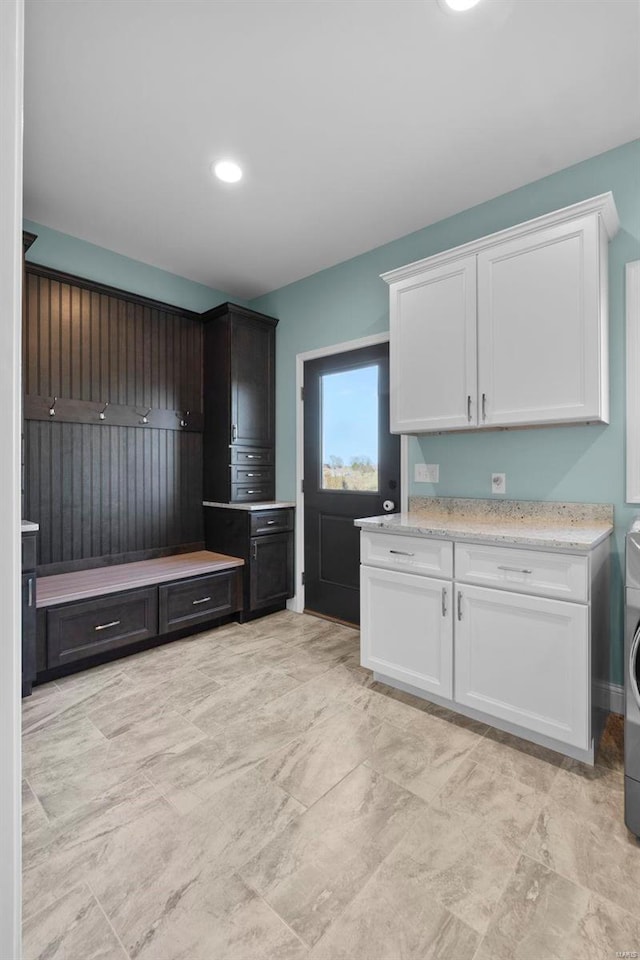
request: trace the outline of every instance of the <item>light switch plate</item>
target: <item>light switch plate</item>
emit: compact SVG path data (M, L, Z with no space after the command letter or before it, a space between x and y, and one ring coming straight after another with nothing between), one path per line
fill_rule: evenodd
M434 464L416 463L414 466L414 482L435 483L439 482L439 464Z
M498 495L502 495L506 494L506 473L493 473L491 477L491 493Z

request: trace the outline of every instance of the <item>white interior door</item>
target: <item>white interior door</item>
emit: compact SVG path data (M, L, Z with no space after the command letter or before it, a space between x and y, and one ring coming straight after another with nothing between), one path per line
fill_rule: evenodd
M390 391L391 431L399 433L408 433L465 428L477 422L476 291L476 257L470 256L427 271L392 285L390 293Z
M452 582L361 566L361 661L363 666L421 689L450 699L452 691Z
M580 604L523 595L479 587L456 584L455 661L454 699L458 702L580 748L588 749L590 676L589 669L588 606Z
M501 425L602 419L603 414L603 390L601 354L607 347L601 340L601 321L599 279L599 234L597 217L593 216L572 223L556 225L534 234L497 245L478 254L478 384L480 399L480 424Z

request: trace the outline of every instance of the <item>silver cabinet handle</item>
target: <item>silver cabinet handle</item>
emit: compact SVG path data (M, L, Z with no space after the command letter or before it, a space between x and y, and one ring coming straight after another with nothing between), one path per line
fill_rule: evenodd
M246 474L247 478L261 478L263 474L259 473L248 473Z
M120 620L116 620L105 624L95 626L95 631L101 631L118 625L122 622Z
M202 604L203 603L211 601L211 597L206 597L201 599L195 600L192 602L194 606L195 605Z
M277 523L277 521L272 519L266 522L267 525L273 525Z
M458 591L457 604L457 617L459 621L462 620L462 595L461 591Z
M234 424L232 424L232 442L235 442L237 439L237 426L234 422Z
M257 542L254 542L252 548L252 556L254 560L257 559L257 555L258 547Z
M486 419L486 394L482 392L482 418L484 422Z
M443 586L442 591L442 616L446 618L447 612L447 588Z
M32 576L28 582L28 606L30 609L33 605L33 593L34 581Z
M391 549L388 551L392 554L411 557L415 556L415 554L410 552L398 550Z
M467 416L468 422L471 422L472 417L471 412L471 406L472 400L471 395L467 395Z
M524 568L520 568L511 566L503 565L498 565L497 569L505 571L514 572L525 574L532 574L532 569Z
M260 490L248 490L245 492L249 495L262 493L262 491Z
M262 459L262 455L248 454L246 454L246 459L256 459L260 460Z

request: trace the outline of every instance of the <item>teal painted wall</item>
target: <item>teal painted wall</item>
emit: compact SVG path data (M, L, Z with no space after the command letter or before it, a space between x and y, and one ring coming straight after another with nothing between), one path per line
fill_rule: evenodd
M232 298L225 293L130 258L34 222L24 220L24 230L37 234L38 238L27 253L27 261L43 265L81 277L197 312L203 312Z
M640 509L625 505L624 324L624 264L640 257L640 141L634 141L512 192L252 301L249 306L280 318L277 334L277 458L278 496L286 500L295 497L295 357L300 352L388 330L388 288L378 274L609 190L613 191L622 228L610 246L610 330L611 422L609 426L546 428L412 439L410 446L411 476L416 460L440 464L440 484L412 484L411 492L444 496L489 497L490 472L506 472L508 498L523 499L609 502L615 505L616 531L612 570L612 647L610 677L618 684L622 679L622 638L624 535L631 519Z

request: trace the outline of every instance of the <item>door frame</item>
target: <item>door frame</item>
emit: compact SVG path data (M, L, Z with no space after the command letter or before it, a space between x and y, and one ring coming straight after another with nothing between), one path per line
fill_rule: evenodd
M296 354L296 505L295 564L295 594L287 603L287 608L301 614L305 607L305 589L301 579L304 568L304 494L302 490L302 483L304 475L304 403L302 391L304 379L304 365L307 361L352 351L388 342L390 337L389 330L354 340L345 341ZM401 435L400 458L400 505L402 512L406 512L408 505L408 435Z

